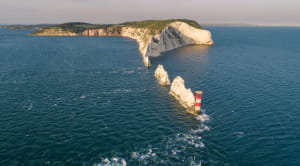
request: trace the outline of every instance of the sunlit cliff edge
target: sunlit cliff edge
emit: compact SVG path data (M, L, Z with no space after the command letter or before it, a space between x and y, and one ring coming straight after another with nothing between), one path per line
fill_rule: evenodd
M137 41L142 58L145 66L149 66L151 65L149 57L154 56L159 56L162 52L170 50L187 45L197 44L206 45L213 45L213 41L211 36L211 32L202 28L197 22L191 20L181 19L174 19L172 20L152 20L132 22L128 22L120 24L100 25L91 24L83 23L67 23L59 25L53 26L48 27L33 33L30 35L41 36L120 36L127 37L133 39Z

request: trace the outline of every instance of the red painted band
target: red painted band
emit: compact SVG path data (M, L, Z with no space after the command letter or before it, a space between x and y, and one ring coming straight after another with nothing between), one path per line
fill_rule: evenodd
M195 103L195 106L201 106L201 103Z

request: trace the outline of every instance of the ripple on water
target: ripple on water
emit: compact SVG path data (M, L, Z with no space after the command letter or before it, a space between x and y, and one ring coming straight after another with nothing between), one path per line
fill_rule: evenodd
M173 136L169 136L164 140L162 141L164 145L151 145L144 149L140 149L137 151L131 152L130 155L124 158L115 157L110 159L106 158L102 159L103 160L95 165L106 165L108 166L113 165L120 165L120 166L128 164L131 165L182 165L182 164L186 165L190 165L194 166L209 162L206 158L202 157L202 153L206 153L204 149L205 145L202 139L202 135L206 132L210 130L207 124L202 122L203 121L199 120L199 124L198 128L192 129L187 132L178 133ZM208 118L207 120L204 122L208 122Z
M216 44L211 48L203 48L193 46L167 52L162 56L151 59L153 66L163 64L171 79L178 75L182 76L190 89L204 91L203 105L209 116L199 116L197 120L191 115L187 114L182 106L168 94L168 89L158 85L153 75L154 68L145 68L140 60L136 42L125 38L96 38L78 37L74 38L56 37L40 37L26 36L31 31L14 31L0 30L0 43L15 43L0 45L0 127L0 165L90 165L94 164L111 165L191 165L215 166L224 165L299 165L299 142L300 138L299 121L300 84L299 59L299 28L213 27Z

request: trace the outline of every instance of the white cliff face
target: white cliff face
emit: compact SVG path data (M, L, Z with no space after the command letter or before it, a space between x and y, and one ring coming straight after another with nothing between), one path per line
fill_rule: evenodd
M160 34L154 36L153 35L151 40L148 45L147 49L146 56L158 56L163 52L171 50L180 47L188 45L197 44L207 45L211 45L214 43L211 37L211 35L210 31L201 29L195 28L183 22L173 22L163 29Z
M173 81L171 85L170 93L179 100L182 105L186 108L190 108L194 107L195 101L194 95L193 94L191 90L192 89L186 89L185 86L184 80L179 76L177 76Z
M82 36L106 36L107 35L104 29L89 29L91 30L86 30L81 33Z
M78 36L78 34L72 32L68 32L63 30L59 28L54 28L46 30L41 33L36 34L34 35L41 36Z
M207 30L195 28L185 23L181 22L174 22L168 25L172 27L175 29L181 34L190 40L187 40L187 42L190 42L191 39L193 42L190 44L198 44L207 45L211 45L214 43L211 36L211 32Z
M155 71L155 74L154 74L157 79L161 85L169 85L170 83L169 77L167 72L165 70L163 66L164 65L158 65L158 66Z
M139 28L123 27L121 32L121 36L128 37L136 40L139 46L139 50L143 59L143 62L145 66L150 66L151 64L148 56L146 55L147 53L148 44L151 40L151 37L153 37L149 34L147 29Z

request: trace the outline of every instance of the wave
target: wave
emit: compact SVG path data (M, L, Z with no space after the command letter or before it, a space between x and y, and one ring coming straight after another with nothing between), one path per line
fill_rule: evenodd
M140 74L144 71L144 68L141 67L137 67L137 68L128 69L128 68L121 69L109 71L108 74L110 75L114 74L123 75Z
M106 158L99 163L93 166L126 166L128 162L131 165L172 165L180 163L184 165L201 166L202 162L204 161L199 154L202 153L205 146L201 135L205 132L210 131L210 127L203 123L209 121L209 116L203 113L202 115L195 117L199 122L199 125L197 129L191 129L187 132L178 133L171 137L168 137L162 146L155 147L151 145L146 148L142 149L138 151L131 152L126 159L118 157L114 157L110 159Z
M110 159L106 158L102 159L103 160L99 163L95 164L92 165L95 166L125 166L127 165L127 161L126 163L125 159L116 157L114 157Z
M210 119L208 115L204 113L207 111L203 109L201 110L201 114L197 116L196 115L196 119L202 122L208 121Z

